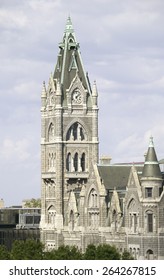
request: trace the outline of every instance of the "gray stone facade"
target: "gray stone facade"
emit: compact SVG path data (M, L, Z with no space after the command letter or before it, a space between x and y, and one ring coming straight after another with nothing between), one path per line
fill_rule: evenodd
M41 113L42 124L41 135L41 157L42 191L41 195L42 205L42 210L40 227L41 231L41 240L45 243L47 250L63 245L76 245L84 251L88 244L92 243L96 244L103 243L114 244L122 253L125 249L131 251L135 259L164 259L164 204L163 179L159 163L157 159L152 138L151 138L144 164L123 164L111 165L105 157L99 164L98 153L98 106L97 102L98 96L96 83L91 87L88 76L84 70L80 52L70 18L68 18L62 42L59 45L59 51L55 71L50 77L47 87L44 82L41 97L42 102Z

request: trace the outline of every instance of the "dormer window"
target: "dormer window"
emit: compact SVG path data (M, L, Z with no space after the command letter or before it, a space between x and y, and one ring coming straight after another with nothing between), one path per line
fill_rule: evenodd
M152 196L152 188L150 187L146 188L145 189L145 198L151 198Z

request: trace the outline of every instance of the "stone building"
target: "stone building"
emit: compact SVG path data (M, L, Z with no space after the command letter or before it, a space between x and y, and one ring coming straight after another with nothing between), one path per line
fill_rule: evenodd
M59 52L55 69L53 74L51 74L47 86L43 83L41 98L41 157L42 191L41 195L42 205L42 210L40 227L42 241L46 244L47 250L57 247L62 244L75 245L84 251L88 244L92 243L96 244L101 243L115 244L120 251L129 250L136 259L164 259L164 206L163 175L156 155L152 137L151 137L146 157L144 163L132 164L110 164L110 159L104 157L99 162L98 117L98 93L95 81L91 87L89 78L84 69L80 52L70 17L67 21L63 39L59 46Z

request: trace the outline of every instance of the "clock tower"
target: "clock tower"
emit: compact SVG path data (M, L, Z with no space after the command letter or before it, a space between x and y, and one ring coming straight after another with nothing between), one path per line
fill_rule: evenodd
M50 75L49 81L47 86L43 83L41 98L42 102L41 113L41 163L42 185L42 193L41 197L42 201L41 232L41 239L46 245L47 249L55 248L62 244L64 236L63 232L75 230L83 231L86 225L84 214L83 195L85 190L89 189L95 182L93 165L98 163L98 108L97 101L98 95L95 81L92 88L87 74L84 69L80 52L80 48L77 42L70 17L67 21L63 39L59 46L59 52L57 57L57 61L54 73Z

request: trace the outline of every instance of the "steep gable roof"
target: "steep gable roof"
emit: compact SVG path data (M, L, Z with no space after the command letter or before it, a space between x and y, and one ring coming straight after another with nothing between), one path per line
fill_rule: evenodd
M78 72L78 75L84 87L90 95L91 93L91 89L89 80L88 76L85 72L80 52L80 47L78 42L77 44L77 42L71 19L72 18L68 17L65 30L62 41L59 45L59 52L53 78L59 80L59 81L61 85L63 100L66 99L66 90L69 88L72 81Z
M125 191L126 187L127 186L131 168L132 166L132 164L127 165L125 164L122 164L118 165L107 165L109 166L98 165L99 174L105 185L106 189L111 190L117 189L119 191ZM139 177L142 172L143 166L142 164L135 165L137 171L139 175Z

